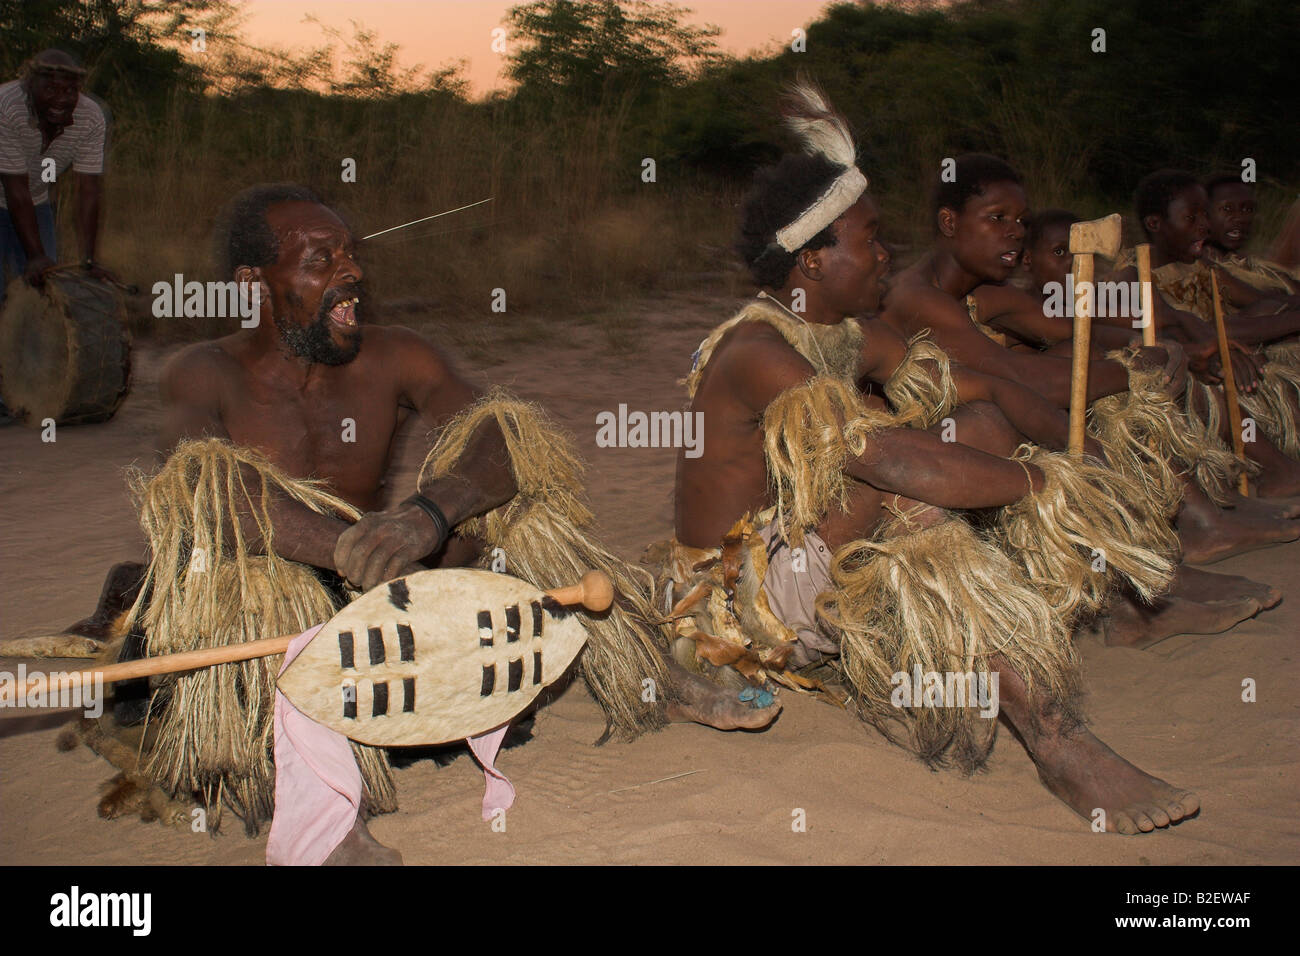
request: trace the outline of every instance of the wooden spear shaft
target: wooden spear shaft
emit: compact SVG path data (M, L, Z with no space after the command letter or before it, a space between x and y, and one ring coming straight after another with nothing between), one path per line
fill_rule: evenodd
M1223 386L1227 404L1234 451L1238 458L1245 460L1244 439L1242 432L1242 419L1235 378L1230 356L1230 351L1216 270L1211 270L1213 304L1223 376ZM1243 471L1239 478L1239 491L1244 496L1249 495L1249 480L1247 474Z
M217 647L146 658L60 674L53 690L72 689L97 679L105 684L128 679L194 670L205 667L283 654L297 634L292 634ZM602 571L588 571L578 583L544 592L562 606L580 604L589 610L600 612L610 608L614 595L612 582ZM51 682L45 674L28 675L26 685L16 690L17 695L26 696L32 692L49 693Z

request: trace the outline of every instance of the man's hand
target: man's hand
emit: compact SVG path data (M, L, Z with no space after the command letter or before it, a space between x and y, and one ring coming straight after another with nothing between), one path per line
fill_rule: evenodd
M92 262L91 267L85 270L87 275L96 280L115 286L122 286L123 284L116 274L97 262Z
M43 288L47 272L56 266L55 261L46 256L42 255L28 259L24 274L24 278L28 284L35 288Z
M1138 349L1135 358L1135 366L1145 369L1161 368L1163 383L1172 396L1180 396L1185 388L1188 361L1180 345L1174 342L1164 341L1160 346L1144 346Z
M1168 359L1164 368L1164 380L1167 390L1171 396L1176 398L1182 395L1186 388L1188 372L1188 359L1181 345L1177 342L1165 340L1161 343L1168 355Z
M1261 375L1261 359L1238 344L1229 342L1229 353L1233 368L1234 379L1239 391L1252 394L1258 387ZM1208 345L1195 350L1192 365L1197 374L1211 384L1220 385L1223 381L1223 370L1217 343Z
M423 569L417 562L439 546L438 535L433 519L417 506L403 503L385 511L366 513L339 537L335 548L334 561L337 572L355 586L368 590L388 579Z

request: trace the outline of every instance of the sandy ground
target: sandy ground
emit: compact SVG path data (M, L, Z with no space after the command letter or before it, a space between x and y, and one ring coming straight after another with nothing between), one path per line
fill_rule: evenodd
M533 741L505 752L498 763L520 791L503 833L481 821L482 775L467 755L442 768L427 758L397 772L401 810L371 822L377 838L402 850L408 863L838 863L1217 864L1300 862L1300 703L1295 635L1300 618L1299 544L1233 559L1215 568L1269 582L1289 594L1282 605L1220 637L1176 637L1145 653L1083 642L1094 731L1144 769L1200 793L1201 815L1167 831L1134 838L1096 833L1043 789L1023 748L1004 729L987 772L972 778L931 771L840 710L786 693L784 715L764 733L726 733L680 724L630 744L591 745L604 728L600 710L579 685L539 712ZM92 609L108 566L139 553L139 534L123 488L122 468L147 457L159 418L155 379L166 351L138 349L134 391L112 423L62 429L49 445L34 428L0 428L3 535L0 545L0 640L64 626ZM646 330L634 352L617 354L598 344L581 351L564 332L504 363L464 366L478 380L500 382L542 403L573 432L590 466L590 495L606 539L628 558L671 531L672 450L597 449L595 414L623 403L640 410L680 408L683 392L675 385L705 331L726 315L730 304L683 300L643 313ZM261 864L266 838L246 839L236 820L218 837L126 819L105 822L96 816L97 788L113 771L88 749L56 753L55 738L68 713L12 711L0 715L0 862L8 864ZM404 436L394 490L410 485L424 435ZM1242 702L1243 679L1256 680L1258 702ZM802 809L807 832L791 827ZM0 657L0 669L12 671L17 661Z

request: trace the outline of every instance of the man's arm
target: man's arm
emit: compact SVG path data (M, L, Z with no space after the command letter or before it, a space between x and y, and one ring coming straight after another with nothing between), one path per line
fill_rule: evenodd
M1039 393L1058 406L1069 407L1071 385L1071 362L1068 358L1008 350L993 342L976 328L965 310L949 296L936 290L910 288L891 291L885 315L895 314L900 325L908 330L929 328L935 341L952 358L975 371L1013 380ZM1103 360L1090 362L1088 396L1089 401L1127 390L1129 373L1120 363Z
M384 511L368 513L339 537L332 557L342 576L366 589L395 576L437 550L445 543L432 516L408 499ZM434 503L446 518L448 531L465 520L491 510L509 501L517 493L506 443L495 421L488 419L470 439L452 475L423 478L417 492ZM384 346L397 370L402 403L415 411L430 428L439 429L480 397L480 393L457 374L443 354L424 338L405 328L386 329Z
M1073 320L1065 316L1050 316L1045 314L1043 304L1032 296L1015 288L985 284L974 291L980 314L990 327L1010 334L1031 345L1046 348L1073 339ZM1094 355L1127 346L1134 333L1129 329L1095 322L1092 327L1092 348Z
M9 173L0 174L0 182L3 186L7 208L15 230L23 247L27 260L25 277L29 283L38 287L42 284L45 271L55 265L54 260L47 256L41 242L34 204L30 193L27 172L17 174Z
M184 350L168 363L159 380L165 418L157 449L160 458L167 458L181 440L211 438L230 439L220 413L224 377L230 372L222 367L232 360L211 343L202 343ZM337 538L350 526L345 520L321 514L290 498L273 493L267 505L273 529L276 553L291 560L324 568L336 568L333 559ZM262 506L257 476L251 468L244 468L243 484L248 490L248 499L239 509L240 527L248 546L255 551L265 551L265 545L253 516Z
M102 190L102 175L83 173L77 173L77 227L82 261L94 260L97 246Z
M1068 415L1036 392L1012 380L973 371L956 362L950 362L950 369L960 402L988 401L998 406L1011 424L1023 435L1037 443L1057 450L1065 448L1068 441ZM859 368L863 376L881 385L885 384L905 358L908 350L907 342L891 327L879 319L862 321L864 336Z
M982 508L1010 504L1042 486L1043 476L1038 468L988 454L958 443L949 443L926 431L900 428L882 430L870 436L863 454L846 465L846 473L887 493L896 493L942 508ZM770 337L756 335L741 348L728 349L728 361L720 371L728 375L730 385L759 418L775 398L786 389L802 384L815 374L813 367L773 332Z
M849 462L846 471L852 476L888 493L900 494L937 507L955 509L972 509L1004 506L1042 488L1044 480L1041 470L1030 464L994 456L956 442L944 442L933 433L912 429L885 429L870 436L864 454Z

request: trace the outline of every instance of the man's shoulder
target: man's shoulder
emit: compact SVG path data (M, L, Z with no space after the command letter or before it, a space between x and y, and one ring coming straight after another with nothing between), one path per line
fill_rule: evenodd
M28 111L26 94L19 79L0 84L0 118L12 123L25 122L28 116Z
M764 321L751 320L739 322L724 334L713 353L713 360L743 364L756 361L775 352L787 352L794 356L799 353L776 328Z
M160 378L164 384L183 385L189 390L209 386L218 376L227 376L236 372L241 368L231 346L230 337L200 341L183 347L165 362Z
M435 343L430 336L409 327L397 325L363 325L362 330L363 337L361 355L369 353L377 358L386 359L393 357L414 357L446 361L446 351Z
M80 124L83 134L105 127L108 121L108 114L104 105L96 98L82 91L78 97L77 103L74 109L74 122L71 129L76 129Z
M947 293L923 281L913 280L891 284L887 292L882 313L885 317L905 319L919 316L929 322L939 318L969 316L961 302Z

